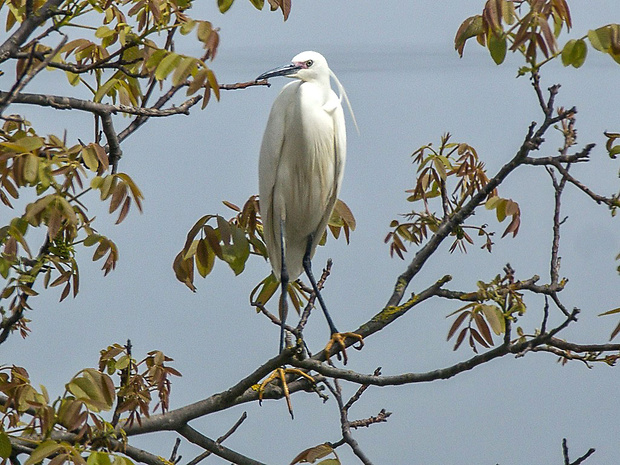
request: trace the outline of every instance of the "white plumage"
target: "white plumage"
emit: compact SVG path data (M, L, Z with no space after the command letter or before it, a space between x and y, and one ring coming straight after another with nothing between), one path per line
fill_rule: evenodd
M294 56L292 64L265 73L257 79L263 79L276 76L286 76L297 79L284 87L276 99L271 110L260 150L259 175L260 208L264 229L264 236L272 269L277 279L281 280L281 237L284 237L284 258L289 280L294 281L303 271L303 259L311 237L310 254L311 258L324 232L338 195L342 181L346 156L346 136L345 123L341 100L330 87L330 75L335 78L323 56L317 52L307 51ZM335 79L342 92L340 83Z

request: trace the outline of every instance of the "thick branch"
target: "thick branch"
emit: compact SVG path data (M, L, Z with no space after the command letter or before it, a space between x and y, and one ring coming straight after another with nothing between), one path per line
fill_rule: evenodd
M110 166L112 166L112 173L116 173L118 168L118 163L122 155L122 151L118 137L113 125L112 117L110 113L105 113L101 115L102 128L108 142L107 146Z
M175 410L170 411L165 414L157 415L142 419L142 424L123 428L128 436L143 434L155 431L170 430L177 430L192 420L230 407L237 404L252 401L258 399L258 392L250 388L276 368L281 366L288 362L295 352L296 348L287 348L279 355L271 359L246 377L227 390L213 395L205 399ZM293 392L302 389L301 385L293 386L289 385L289 389ZM264 398L269 398L271 390L265 392ZM304 382L303 386L308 386Z

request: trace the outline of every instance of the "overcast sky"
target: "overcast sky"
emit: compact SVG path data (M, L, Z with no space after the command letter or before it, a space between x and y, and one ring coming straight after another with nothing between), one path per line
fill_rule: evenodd
M221 46L213 67L221 84L247 81L310 48L323 53L346 88L360 128L360 136L350 130L347 165L341 197L351 207L359 225L349 245L331 240L315 254L314 267L318 272L329 256L335 263L324 294L339 330L353 330L382 309L407 261L391 259L383 240L391 220L410 210L404 191L416 182L410 155L419 145L438 141L445 131L476 148L492 175L520 146L530 121L542 119L527 78L516 79L518 57L510 57L502 67L495 66L486 51L469 42L462 60L453 49L454 34L463 19L482 10L484 1L450 2L420 1L386 5L380 2L294 1L290 19L284 24L280 13L258 12L246 1L238 0L226 15L219 14L214 1L200 3L193 15L221 27ZM153 121L125 142L120 170L130 174L146 194L144 214L133 212L123 224L114 227L103 208L94 207L100 232L113 238L121 249L118 269L103 280L88 251L81 258L81 292L76 299L58 304L56 290L33 299L32 334L26 341L13 336L0 353L0 363L20 363L30 371L34 384L46 383L52 395L60 395L65 382L82 367L95 366L100 348L131 338L137 358L156 348L164 351L185 376L173 383L172 407L178 407L229 387L277 352L279 330L249 307L249 292L271 269L260 259L249 260L246 272L237 277L221 262L206 280L198 279L195 295L174 279L171 264L193 222L206 213L229 214L221 200L241 204L257 191L257 154L270 106L285 80L273 80L273 86L224 93L221 102L211 102L205 111ZM506 357L447 381L393 388L370 388L350 414L357 419L376 414L382 407L394 413L387 423L354 433L361 446L376 464L471 464L562 463L561 440L566 437L574 459L591 447L598 449L587 465L620 463L617 420L620 415L617 369L597 365L591 371L577 361L562 367L552 355L530 354L518 359ZM617 320L596 315L620 304L615 256L620 250L617 220L572 189L565 197L561 274L571 279L563 295L566 306L582 308L581 320L563 335L580 343L605 342ZM473 290L478 279L490 281L509 261L521 280L536 274L548 280L552 192L545 170L527 167L514 174L499 191L521 204L522 228L516 239L497 239L493 255L472 246L468 254L450 253L442 246L408 290L417 292L447 273L453 275L452 290ZM244 406L192 423L209 437L219 437L246 410L250 417L226 445L267 463L287 463L302 449L341 437L336 402L323 403L313 394L294 395L295 421L290 420L284 401ZM580 71L552 65L543 70L543 85L563 84L556 104L578 107L579 144L597 143L590 164L571 171L604 195L618 191L618 164L605 156L603 130L619 130L617 85L620 66L592 50ZM382 365L384 375L443 368L473 355L464 347L455 353L445 337L452 320L444 318L458 306L434 299L368 340L362 352L351 352L350 369L367 373ZM618 1L571 1L575 38L590 29L620 20ZM88 116L39 110L26 116L46 132L61 133L67 126L69 138L86 137L93 131ZM305 336L314 351L324 345L330 332L317 312ZM175 437L164 435L135 442L162 456L169 456ZM518 323L531 332L540 324L542 301L530 298L530 310ZM555 155L560 138L551 136L539 155ZM357 463L348 451L338 449L343 463ZM184 444L180 452L189 460L197 449ZM41 76L29 90L44 89L48 83ZM554 311L550 323L559 323L562 317ZM117 129L129 121L118 117Z

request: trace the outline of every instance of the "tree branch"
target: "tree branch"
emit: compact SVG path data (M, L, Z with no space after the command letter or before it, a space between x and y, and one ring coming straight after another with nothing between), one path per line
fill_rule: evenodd
M247 418L247 414L248 413L244 412L237 422L223 435L219 437L216 441L217 444L221 444L225 440L232 435ZM210 451L206 451L198 456L187 463L187 465L196 465L205 458L213 453Z
M50 54L36 66L34 70L30 71L31 62L25 67L22 75L17 80L7 95L0 99L0 114L2 114L7 107L11 104L19 93L38 73L44 69L59 52L66 43L69 38L64 34L62 34L62 38L60 42Z
M156 431L177 430L192 420L242 403L258 400L258 391L250 388L276 368L288 363L296 351L296 348L287 348L282 353L268 361L246 377L227 390L213 395L207 398L164 414L156 415L143 419L140 425L135 424L123 429L128 436L138 435ZM282 394L276 396L276 391L281 393L280 389L273 387L264 393L263 398L281 398ZM307 382L288 385L291 392L297 391L307 386Z
M342 437L345 443L349 445L354 454L366 465L372 465L372 463L361 449L358 443L353 437L351 433L351 426L348 417L348 410L344 405L342 397L342 392L338 380L334 379L334 388L331 384L326 382L325 384L335 397L340 411L340 417Z
M574 461L570 462L568 451L567 441L565 437L562 442L562 446L564 462L565 465L579 465L585 461L588 458L595 452L595 448L590 448L585 454Z
M120 104L114 105L89 101L70 97L51 95L24 93L18 93L13 100L14 103L30 104L64 110L77 110L84 111L99 115L110 114L124 113L146 117L164 117L177 114L189 115L189 109L197 103L203 97L199 96L195 96L187 100L178 106L173 106L163 110L156 106L151 108L142 108L129 106ZM8 93L0 91L0 99L5 98ZM123 139L119 134L119 140Z
M20 26L0 47L0 63L5 61L18 51L21 46L33 32L37 28L52 16L56 14L58 7L62 4L64 0L48 0L44 5L31 15L30 15L22 22Z
M188 425L185 425L177 429L177 432L191 442L207 450L220 457L230 461L238 465L266 465L261 462L259 462L232 450L207 437Z
M572 108L569 110L560 112L553 118L550 113L545 112L545 118L539 129L534 132L535 123L531 124L521 146L513 158L500 169L475 195L447 220L442 221L438 229L430 238L425 245L420 248L404 273L399 276L395 285L394 291L388 302L387 306L395 306L400 302L408 285L421 269L426 262L443 241L454 229L465 221L494 189L498 187L510 173L523 163L529 153L539 148L543 141L543 136L552 125L576 113L576 109ZM547 106L552 107L555 96L558 91L559 86L553 86L549 88L550 97Z
M575 321L579 310L575 308L562 324L548 332L537 336L529 340L516 343L505 343L484 353L475 356L467 360L445 368L423 373L407 373L390 376L381 376L367 375L348 370L336 368L320 362L312 358L303 360L293 358L288 362L295 367L316 371L326 377L342 379L356 383L383 386L399 385L433 381L441 379L448 379L456 375L474 368L482 364L509 354L522 355L533 348L546 344L553 340L553 336L564 329L571 321Z

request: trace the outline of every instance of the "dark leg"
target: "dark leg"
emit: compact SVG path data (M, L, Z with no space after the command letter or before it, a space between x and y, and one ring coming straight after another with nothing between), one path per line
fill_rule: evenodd
M313 237L309 236L305 253L303 259L303 267L305 272L309 279L314 292L318 300L322 310L325 316L327 321L332 335L338 332L327 310L325 303L319 290L312 272L310 255L311 253L311 246L313 241Z
M279 305L279 309L281 324L279 353L283 352L285 340L285 324L288 311L287 300L289 277L285 262L284 228L284 223L282 219L280 222L280 232L281 246L280 250L281 256L281 273L280 277L281 285L281 293Z

